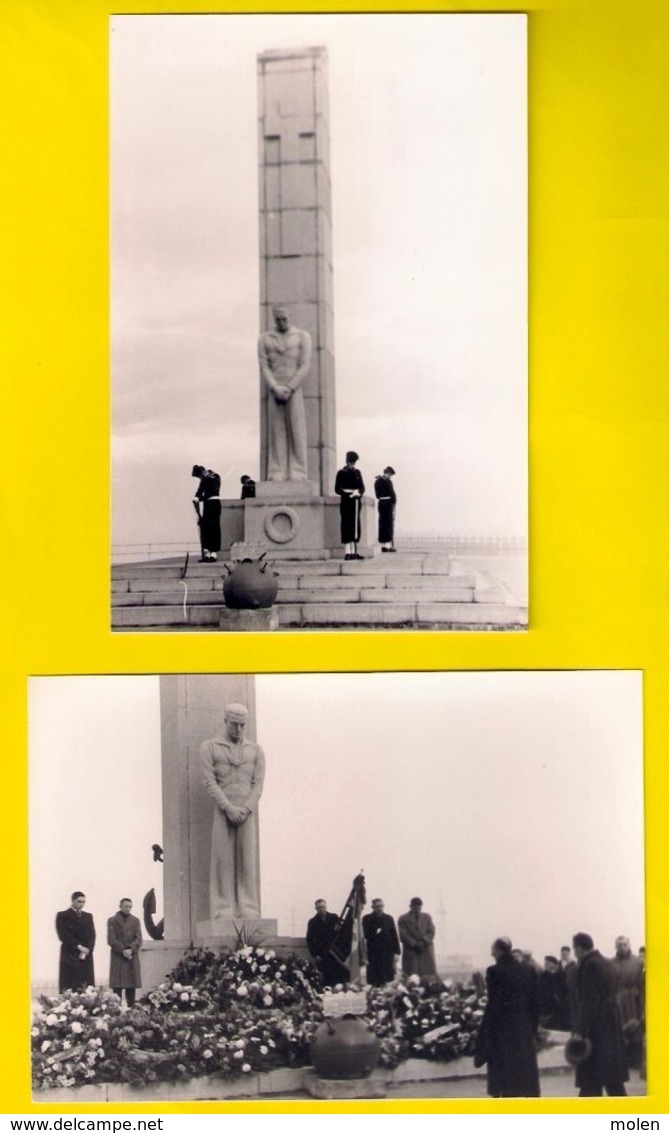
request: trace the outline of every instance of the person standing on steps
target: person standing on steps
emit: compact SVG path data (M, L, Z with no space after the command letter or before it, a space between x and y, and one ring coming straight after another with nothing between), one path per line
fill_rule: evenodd
M359 458L357 452L351 450L346 453L346 461L344 467L337 471L334 490L340 497L340 524L341 540L345 549L344 560L362 560L363 556L358 553L357 546L360 539L361 529L360 507L365 488L362 476L356 465Z
M192 476L199 478L199 485L193 498L193 504L198 518L197 522L200 530L201 554L200 562L217 562L217 553L221 548L221 535L220 526L221 508L220 491L221 479L218 473L199 465L193 465Z
M397 551L394 545L394 531L396 500L396 495L392 479L396 471L389 465L384 469L382 474L375 478L374 489L377 501L378 519L378 540L384 553Z

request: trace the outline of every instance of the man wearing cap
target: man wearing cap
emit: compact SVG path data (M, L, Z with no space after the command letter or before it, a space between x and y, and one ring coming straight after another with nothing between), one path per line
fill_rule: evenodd
M217 553L221 548L221 536L220 525L221 509L220 492L221 478L217 473L200 465L194 465L192 469L192 476L199 478L199 485L193 499L194 508L198 517L198 525L200 529L201 556L200 562L217 562Z
M573 1038L577 1040L588 1040L587 1056L576 1067L576 1083L581 1097L602 1096L604 1089L609 1096L626 1096L625 1082L628 1078L621 1021L616 996L616 977L612 961L606 959L595 949L592 937L585 933L577 933L573 939L573 947L578 964L577 975L578 1013Z
M96 934L92 915L84 911L86 900L85 894L79 890L72 893L70 907L56 914L56 932L61 943L59 969L59 991L80 990L95 984L93 958Z
M256 494L256 482L247 474L241 476L240 480L241 486L241 500L255 498Z
M351 450L346 453L346 465L337 472L334 489L336 494L340 496L340 524L341 540L345 549L344 560L360 560L364 557L357 552L357 545L360 539L361 529L360 509L365 487L361 473L355 466L359 458L357 452Z
M312 351L311 337L308 332L292 326L287 308L277 304L273 308L274 328L260 335L258 346L260 374L267 388L267 450L268 456L267 477L268 481L307 481L307 436L305 407L301 387L309 371Z
M245 738L249 710L241 704L229 704L224 712L225 732L204 742L201 747L203 785L215 804L212 833L210 881L210 919L241 917L258 917L260 912L258 833L257 809L263 788L265 770L265 757L260 745Z
M396 474L394 468L387 466L382 473L375 478L374 489L377 501L378 517L378 540L381 545L382 552L395 552L394 541L394 530L396 495L391 477Z
M422 911L422 900L418 897L411 898L409 911L398 918L398 928L400 940L402 944L402 971L404 975L436 976L436 969L434 949L435 926L430 915Z

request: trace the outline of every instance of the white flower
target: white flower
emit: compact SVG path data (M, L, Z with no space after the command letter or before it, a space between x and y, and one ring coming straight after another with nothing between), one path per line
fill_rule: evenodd
M44 1040L41 1045L40 1049L43 1054L45 1052L50 1048L51 1044L51 1040Z
M267 950L264 954L267 959L270 960L275 958L276 954L273 950Z
M242 997L248 996L249 993L247 985L242 984L237 987L236 992L237 996Z
M179 983L175 983L171 986L173 986L173 990L176 992L180 992L183 990L183 986ZM166 985L161 985L159 986L163 987Z
M203 1053L203 1058L207 1060L213 1057L213 1053L210 1049L206 1049Z
M46 1017L45 1021L47 1026L54 1026L58 1024L59 1020L55 1014L49 1013Z
M265 954L264 950L260 948L256 948L256 955L259 957L263 957Z
M72 1045L70 1041L68 1040L64 1040L63 1044L63 1049L70 1049Z
M38 1036L40 1032L38 1027L33 1027L31 1030L31 1034L34 1038Z
M233 1042L233 1046L239 1049L243 1049L245 1045L245 1040L243 1039L238 1039Z
M242 1070L244 1073L248 1073L251 1069L251 1067L249 1063L244 1063L242 1066Z
M272 998L270 995L266 994L263 998L263 1004L266 1006L271 1006L273 1002Z
M180 995L180 1000L185 1002L189 1001L189 993L184 991Z
M420 977L416 974L411 974L407 980L407 984L414 987L420 984Z
M233 1055L233 1058L238 1059L242 1059L244 1056L244 1051L242 1050L236 1050Z
M268 1047L263 1044L259 1048L260 1054L264 1055L268 1053Z
M73 1033L78 1034L82 1033L84 1028L81 1023L75 1021L71 1025L71 1029Z

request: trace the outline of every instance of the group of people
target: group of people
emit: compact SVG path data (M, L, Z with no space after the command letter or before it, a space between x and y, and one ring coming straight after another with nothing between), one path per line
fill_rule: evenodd
M410 900L409 910L398 918L397 924L392 916L384 911L384 900L376 897L371 904L371 912L362 917L362 928L367 959L366 972L367 982L374 986L382 986L396 978L398 959L401 955L401 969L404 976L414 975L428 977L437 975L434 949L435 927L430 915L424 911L421 898L415 897ZM348 974L332 949L342 919L327 910L327 903L322 897L315 901L316 912L307 925L306 941L309 954L320 970L325 986L333 986L348 979Z
M487 1067L488 1093L493 1097L535 1097L540 1093L536 1047L539 1024L571 1032L565 1051L575 1070L579 1096L625 1096L630 1069L642 1060L645 1007L645 961L632 955L629 939L621 935L615 941L615 957L607 960L595 947L591 935L580 932L573 937L574 960L569 946L562 946L560 959L553 955L545 956L543 971L529 952L514 948L506 936L495 939L491 951L494 962L485 973L487 1001L477 1040L475 1064Z
M365 491L364 481L356 465L360 457L352 450L346 453L345 464L336 474L334 490L340 498L340 534L346 560L359 560L364 557L357 552L361 534L361 501ZM193 500L200 534L201 550L200 562L215 563L221 547L221 520L220 474L197 463L192 469L192 476L198 478L199 482ZM378 515L378 539L383 553L395 552L394 533L396 495L392 479L395 469L389 465L375 479L374 486ZM246 474L241 477L241 500L251 499L256 497L256 482Z
M514 948L508 937L498 937L490 947L493 960L484 977L475 972L474 983L487 1000L476 1041L475 1066L486 1066L488 1094L492 1097L535 1097L540 1095L537 1044L539 1025L569 1032L566 1055L575 1067L579 1096L625 1096L630 1068L643 1068L645 1009L645 950L634 956L628 937L618 936L611 960L600 954L589 934L580 932L573 937L573 959L570 946L562 946L559 957L546 955L543 969L528 951ZM406 912L395 921L378 897L371 902L371 912L362 917L367 983L379 987L395 980L400 956L402 976L437 977L434 946L435 926L420 897L413 897ZM60 942L59 991L78 990L95 984L93 954L97 937L92 915L85 911L85 893L74 891L69 908L56 914L56 930ZM130 1006L141 983L139 952L143 944L140 920L132 914L132 901L125 896L107 923L107 941L110 951L109 987ZM306 946L327 987L346 981L349 974L334 945L343 919L328 911L326 900L318 897L306 933Z
M358 545L361 535L361 501L366 489L362 475L356 466L359 459L358 453L352 450L346 453L345 464L336 474L334 490L340 498L340 536L344 549L344 560L359 560L364 557L358 553ZM375 478L374 489L377 501L378 519L378 538L382 552L395 552L394 539L394 530L396 495L392 479L396 471L389 465Z
M87 896L81 891L72 892L70 907L56 914L56 931L60 942L59 991L79 990L95 985L93 952L97 941L93 916L84 910ZM124 896L119 903L119 909L107 920L107 940L110 950L109 986L121 999L124 992L128 1006L134 1005L136 989L141 986L141 974L139 954L142 944L142 933L139 919L132 914L132 900Z

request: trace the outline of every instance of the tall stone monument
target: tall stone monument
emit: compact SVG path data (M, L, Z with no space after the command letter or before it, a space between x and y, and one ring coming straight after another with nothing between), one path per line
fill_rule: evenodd
M235 947L238 930L245 929L247 933L279 951L305 952L304 940L277 936L277 920L262 916L221 918L211 917L211 890L212 838L214 803L205 788L201 752L203 742L225 731L224 710L227 705L241 702L247 709L246 738L256 739L255 676L239 674L193 675L169 675L160 677L160 703L162 770L163 845L164 853L163 878L164 940L146 941L142 951L143 986L146 990L160 982L190 946ZM268 761L271 769L271 754L269 750Z
M258 58L260 290L260 328L265 331L273 326L272 307L280 303L289 309L293 323L310 334L312 345L311 369L304 390L307 420L308 478L318 497L331 494L336 468L333 283L329 105L327 55L324 47L263 52ZM261 383L261 479L267 480L267 389Z
M268 481L268 387L259 376L261 447L260 458L261 478L256 487L256 498L235 509L225 504L222 525L224 548L240 540L267 547L272 558L316 558L342 554L339 527L339 500L333 493L336 470L344 455L337 457L336 440L332 230L329 105L327 54L324 47L268 50L258 56L259 224L260 256L260 333L274 329L274 307L286 308L292 326L309 334L312 350L309 371L300 388L306 413L307 480ZM373 543L373 502L366 498L363 502L360 550L370 554ZM364 448L360 438L347 438L347 447Z
M200 750L203 742L225 731L224 712L226 705L235 702L244 704L248 711L247 739L255 739L255 692L254 677L246 675L181 675L160 677L163 790L164 902L165 937L190 941L234 937L233 919L211 921L210 887L213 802L205 790ZM253 922L266 933L277 933L276 921L262 921L258 916Z

